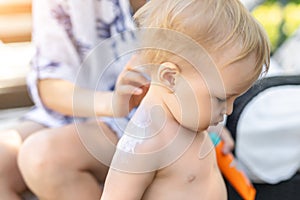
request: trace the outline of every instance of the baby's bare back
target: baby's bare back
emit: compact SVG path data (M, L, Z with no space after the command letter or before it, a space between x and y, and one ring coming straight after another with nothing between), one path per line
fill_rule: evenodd
M144 193L143 200L183 200L181 199L197 200L201 199L208 200L223 200L227 199L227 194L225 184L217 166L214 148L212 143L206 133L202 133L197 135L194 141L184 153L179 158L169 165L157 171L155 178L151 184Z

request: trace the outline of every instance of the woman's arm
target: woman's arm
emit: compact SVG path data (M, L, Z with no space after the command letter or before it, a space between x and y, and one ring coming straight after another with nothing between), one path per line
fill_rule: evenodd
M114 92L95 91L81 88L68 81L59 79L44 79L39 81L38 85L39 91L42 101L46 107L62 114L71 116L73 115L81 117L104 116L122 117L127 115L133 107L138 105L148 90L149 80L144 77L140 72L133 70L129 67L130 61L128 65L124 69L119 76Z
M111 92L94 92L94 91L81 88L68 81L59 79L44 79L39 81L38 85L39 91L42 101L46 107L62 114L70 116L75 115L79 117L91 117L96 115L99 116L111 116L112 112L111 105L113 93ZM94 105L89 104L89 102L94 102ZM74 96L74 91L77 93Z

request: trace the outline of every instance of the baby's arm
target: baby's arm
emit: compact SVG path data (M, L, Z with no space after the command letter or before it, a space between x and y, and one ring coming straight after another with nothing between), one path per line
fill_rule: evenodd
M106 179L104 190L102 195L101 200L140 200L142 197L145 191L148 186L152 181L155 173L154 172L144 173L129 173L120 171L110 168L108 175Z
M158 164L158 160L155 155L152 154L153 151L159 143L154 139L147 140L124 134L120 140L107 176L101 200L141 200L146 189L151 183L153 181Z

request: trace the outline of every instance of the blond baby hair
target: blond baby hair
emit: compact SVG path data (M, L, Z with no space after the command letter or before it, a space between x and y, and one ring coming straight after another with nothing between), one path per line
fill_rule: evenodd
M265 32L258 22L253 18L247 9L243 6L239 0L151 0L141 8L133 15L139 28L153 28L173 30L188 36L198 43L209 53L213 53L219 50L227 51L225 50L237 43L241 46L241 51L239 55L224 66L217 67L224 67L232 63L248 57L252 52L256 55L255 72L251 78L254 81L263 71L267 71L269 67L270 51L268 38ZM168 53L164 54L159 50L147 50L145 54L152 63L159 64L166 61ZM146 37L142 39L148 42L158 40L162 41L166 39ZM179 45L173 42L175 44L169 44L169 48L180 48ZM169 36L158 35L158 37L167 37Z

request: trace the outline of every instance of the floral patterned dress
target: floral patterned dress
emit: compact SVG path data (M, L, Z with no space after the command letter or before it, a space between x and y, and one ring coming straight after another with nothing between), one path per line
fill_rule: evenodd
M33 5L33 41L36 47L36 53L32 61L32 69L27 80L29 90L35 105L34 107L24 118L35 121L49 127L57 127L71 123L75 120L83 121L87 118L76 118L62 115L45 107L40 98L37 87L37 81L41 79L59 79L71 81L81 87L96 90L105 91L112 90L118 75L125 65L130 55L121 56L120 47L134 39L133 34L129 31L134 29L128 0L34 0ZM127 125L128 118L113 119L109 118L103 118L104 121L120 135L120 127ZM93 103L88 100L87 103Z

